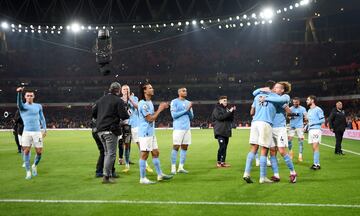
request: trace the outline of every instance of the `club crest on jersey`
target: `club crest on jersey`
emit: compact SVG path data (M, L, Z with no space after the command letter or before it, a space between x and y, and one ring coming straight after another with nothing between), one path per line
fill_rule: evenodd
M145 103L142 108L146 111L148 111L148 107Z

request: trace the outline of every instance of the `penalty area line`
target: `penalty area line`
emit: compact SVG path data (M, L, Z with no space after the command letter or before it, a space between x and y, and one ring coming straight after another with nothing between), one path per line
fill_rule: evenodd
M251 202L216 202L196 201L192 202L188 201L156 201L134 200L54 200L32 199L0 199L0 203L40 203L75 204L149 204L172 205L202 205L225 206L271 206L294 207L319 207L342 208L360 208L360 205L340 204L331 204L309 203L273 203Z

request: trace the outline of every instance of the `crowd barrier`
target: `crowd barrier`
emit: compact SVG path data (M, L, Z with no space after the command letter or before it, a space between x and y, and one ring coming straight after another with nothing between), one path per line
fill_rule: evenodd
M344 135L343 137L348 139L359 140L360 140L360 130L345 130ZM329 129L322 129L322 135L327 136L335 136L335 134Z

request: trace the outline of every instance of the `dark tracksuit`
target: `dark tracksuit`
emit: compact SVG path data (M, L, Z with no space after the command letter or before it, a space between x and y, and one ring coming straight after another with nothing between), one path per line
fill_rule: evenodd
M226 159L226 155L227 147L229 140L232 134L232 124L234 117L234 112L230 112L230 110L226 107L220 104L217 104L214 109L212 113L212 118L214 122L214 135L217 140L218 140L219 146L217 157L218 164L219 163L224 163Z
M19 111L16 111L14 118L15 122L13 129L13 133L18 150L18 153L21 153L21 146L19 140L18 135L22 135L24 127L24 125L21 117Z
M334 129L333 130L335 134L336 139L335 154L342 153L342 147L341 145L343 137L344 132L347 125L346 120L346 118L344 110L339 110L335 108L334 108L331 113L328 120L329 122L330 129Z

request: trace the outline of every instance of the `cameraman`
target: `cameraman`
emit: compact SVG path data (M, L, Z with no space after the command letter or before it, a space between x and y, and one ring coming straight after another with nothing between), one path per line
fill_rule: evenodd
M126 106L119 96L120 95L121 85L117 82L113 82L110 86L108 94L101 97L95 104L93 108L92 115L93 118L96 119L96 126L98 135L104 147L105 158L104 161L104 169L103 184L114 183L113 177L116 175L113 172L113 168L116 158L117 137L121 135L120 121L130 118L126 110Z
M215 107L212 113L212 118L214 122L214 135L217 140L218 140L219 146L217 157L217 166L218 168L225 167L223 168L230 167L230 165L225 163L227 147L230 138L232 134L232 127L231 127L234 117L234 111L236 110L236 106L232 106L230 109L228 106L227 96L221 96L218 103Z

